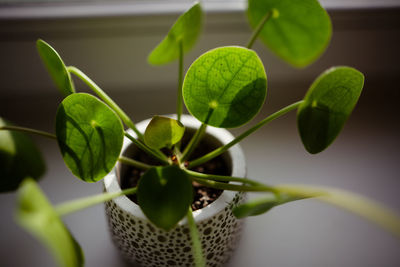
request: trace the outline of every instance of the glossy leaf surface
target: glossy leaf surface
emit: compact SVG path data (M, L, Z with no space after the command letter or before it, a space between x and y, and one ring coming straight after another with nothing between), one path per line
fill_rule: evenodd
M117 115L105 104L92 95L81 93L77 93L69 96L63 100L58 109L56 116L56 133L59 146L61 150L64 161L73 174L79 178L87 182L95 182L103 178L106 174L110 172L118 159L122 147L124 132L123 126Z
M44 41L39 39L36 44L37 45L37 49L42 60L45 66L56 85L59 90L63 95L63 96L67 96L75 92L73 82L69 73L63 61L55 49L50 46L49 44Z
M301 197L295 197L287 195L282 195L278 197L274 195L269 195L259 199L252 200L246 203L242 204L238 206L233 209L233 214L238 218L243 218L249 216L256 216L267 212L274 207L280 205L293 201L298 200L303 198Z
M248 18L251 25L254 29L268 12L272 12L271 17L266 23L259 35L260 39L264 42L267 47L286 62L296 67L304 67L315 61L325 50L329 43L332 33L332 28L330 19L328 14L321 6L317 0L249 0L248 11Z
M142 210L149 220L157 226L163 229L168 230L172 229L186 214L193 200L193 193L192 184L186 173L176 166L168 166L164 167L155 167L150 169L143 175L139 181L137 194L138 198L138 202Z
M200 3L195 3L189 10L182 14L171 28L167 35L156 48L155 47L147 59L150 64L157 65L165 64L178 59L180 51L180 41L182 45L183 52L188 52L195 44L201 32L202 26L203 17L203 13L201 8Z
M297 123L301 139L307 151L313 154L321 152L329 146L338 135L355 106L361 93L364 83L364 75L355 69L348 67L335 67L326 71L317 78L311 86L306 95L303 103L299 107L297 115Z
M63 223L54 209L33 179L28 178L23 181L18 191L18 205L16 215L16 217L18 224L35 237L51 252L60 266L71 267L80 266L84 266L84 258L83 253L79 245L74 239Z
M147 127L144 136L145 143L151 148L158 149L166 147L170 148L173 145L180 141L183 136L185 129L183 125L178 121L174 119L169 118L160 116L154 116Z
M23 133L14 131L0 130L0 192L7 192L16 190L23 179L29 176L37 180L45 173L45 164L41 153L29 136ZM11 125L1 118L0 119L0 126Z
M183 95L186 106L191 114L203 123L218 127L228 128L237 127L251 120L260 110L265 100L267 88L267 79L263 65L257 54L252 50L241 47L221 47L207 52L201 56L192 64L187 73L184 81L183 90Z

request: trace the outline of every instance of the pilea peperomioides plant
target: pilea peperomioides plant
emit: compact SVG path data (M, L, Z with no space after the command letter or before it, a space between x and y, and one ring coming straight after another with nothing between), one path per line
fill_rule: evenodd
M267 77L263 63L255 51L251 49L258 36L272 52L291 65L301 67L309 65L321 55L329 43L332 30L329 16L316 0L249 0L247 14L254 31L246 47L239 46L219 47L205 53L194 61L184 76L183 57L193 47L201 31L203 15L200 3L196 3L177 20L166 37L151 53L147 61L155 66L179 60L179 70L176 119L159 116L153 118L144 133L140 132L132 121L117 104L88 77L76 67L66 66L57 52L46 42L38 39L37 48L40 56L57 87L66 98L60 103L56 115L55 134L14 126L0 119L0 183L2 192L18 189L17 222L41 240L51 251L61 266L82 266L84 261L81 249L60 219L64 215L126 194L137 194L138 203L143 212L154 225L165 230L171 230L182 218L187 217L192 239L196 267L205 264L192 215L191 204L193 200L192 181L214 188L247 192L265 192L265 196L259 199L251 200L234 208L233 212L238 218L265 213L273 207L292 201L312 197L340 206L373 221L400 237L400 219L395 213L365 198L336 189L299 185L268 185L243 177L233 177L200 173L190 170L222 154L261 127L297 108L297 120L300 137L307 151L314 154L325 150L336 138L356 104L364 84L364 75L352 67L334 67L322 73L311 85L303 100L289 105L263 119L238 136L231 142L195 159L187 160L197 147L208 125L223 128L237 127L249 122L260 111L267 94ZM44 165L37 149L21 131L56 139L66 165L76 177L86 182L97 182L109 173L118 161L145 171L137 186L114 194L107 193L68 202L52 207L35 182L44 173ZM124 136L128 138L142 151L160 163L154 166L120 155ZM201 125L185 147L181 141L186 127L180 122L183 108L182 100L191 115L200 121ZM75 92L72 75L86 83L97 96ZM138 138L129 134L125 127L133 130Z

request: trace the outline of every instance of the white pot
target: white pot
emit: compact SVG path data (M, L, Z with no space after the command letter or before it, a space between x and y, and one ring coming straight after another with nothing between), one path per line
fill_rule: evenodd
M193 266L192 246L186 219L182 219L177 227L167 232L152 225L145 216L138 205L126 197L122 196L106 203L105 207L113 240L125 258L132 262L138 263L144 266ZM204 208L193 212L194 218L199 231L203 250L208 266L221 266L229 259L239 239L243 221L235 218L230 210L244 199L244 194L225 190L218 199ZM236 144L223 156L232 170L232 176L245 177L246 172L244 155L240 147ZM119 174L125 170L119 163L103 180L106 192L116 192L121 191L119 180ZM234 138L227 130L208 126L204 137L211 141L227 144ZM198 128L201 124L191 116L183 115L181 119L186 128ZM139 131L143 132L150 120L146 120L136 124ZM122 151L126 152L131 143L129 139L125 138Z

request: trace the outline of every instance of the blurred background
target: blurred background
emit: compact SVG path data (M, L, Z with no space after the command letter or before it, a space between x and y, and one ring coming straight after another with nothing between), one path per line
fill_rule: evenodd
M332 66L347 65L359 69L366 77L365 86L358 105L335 143L320 155L310 155L304 149L298 136L294 112L268 125L241 143L247 158L247 177L273 184L284 183L297 183L327 185L353 191L372 198L400 212L400 140L399 83L400 1L394 0L320 1L331 16L334 31L330 45L324 55L315 63L304 69L294 69L276 58L258 41L254 47L264 63L268 78L268 96L264 107L256 118L246 126L231 131L237 135L256 122L278 109L301 99L312 82L320 73ZM20 125L53 132L55 112L62 99L43 66L36 51L35 41L40 38L51 44L60 54L66 64L80 68L111 96L136 122L156 115L174 113L178 65L174 64L154 68L146 62L147 55L161 40L177 17L192 4L186 0L82 1L18 1L0 0L0 116ZM306 200L275 208L266 214L248 219L241 243L228 266L279 266L314 267L337 266L359 267L366 266L400 266L400 241L377 227L349 213L313 200ZM196 58L209 49L225 45L245 45L251 34L244 11L246 7L245 0L204 0L203 6L207 12L203 34L197 46L185 59L185 69ZM14 224L15 193L0 194L0 266L54 266L53 259L39 243ZM65 217L65 221L85 252L87 266L126 266L110 240L102 204ZM71 199L99 193L102 189L101 183L86 184L73 177L65 166L54 141L33 137L44 153L48 171L39 184L51 201L56 204ZM75 80L78 91L88 91L85 85Z

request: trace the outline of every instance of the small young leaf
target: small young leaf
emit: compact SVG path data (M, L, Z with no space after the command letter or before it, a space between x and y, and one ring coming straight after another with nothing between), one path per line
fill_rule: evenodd
M303 102L299 107L297 115L297 119L298 129L303 143L307 151L313 154L321 152L329 146L338 135L355 106L361 93L364 83L364 77L362 73L353 68L347 67L335 67L326 71L317 78L311 86L306 95Z
M13 131L0 130L0 192L7 192L16 190L23 179L28 176L37 180L45 173L45 164L41 153L36 146L28 136L22 133ZM1 118L0 119L0 127L4 126L11 125Z
M281 195L278 197L274 195L269 195L265 197L247 202L238 206L233 209L233 214L238 218L243 218L249 216L256 216L265 213L274 207L280 205L293 201L302 199L305 197L295 197L287 195Z
M288 63L296 67L304 67L315 61L325 50L329 43L332 33L332 28L330 19L328 14L321 6L317 0L303 0L299 1L287 0L249 0L248 13L248 18L251 25L254 29L268 12L272 12L271 18L266 23L260 33L260 38L268 48Z
M216 127L231 128L240 126L253 118L260 110L265 100L267 89L267 79L263 65L257 54L252 50L241 47L222 47L209 51L202 55L192 64L187 73L184 81L183 90L183 97L186 105L190 113L195 117L202 122Z
M76 93L65 98L59 106L56 116L56 133L59 146L61 150L64 161L73 174L79 178L87 182L95 182L103 178L106 174L110 172L118 159L122 146L124 134L123 126L117 115L105 104L92 95L81 93Z
M74 239L53 208L34 180L29 177L22 182L18 192L18 205L16 215L16 219L19 225L38 239L53 255L60 266L71 267L80 266L84 266L84 258L83 253L79 245Z
M150 64L157 65L165 64L175 60L179 57L180 43L181 41L183 48L183 52L188 52L195 44L201 32L202 26L203 14L200 3L196 3L188 10L183 14L182 14L171 28L168 34L161 42L151 53L148 58L148 61Z
M154 149L158 149L166 147L170 147L180 141L183 136L185 129L183 125L177 120L165 117L158 116L154 116L147 127L144 136L144 141L149 147Z
M186 214L190 205L193 200L193 191L191 182L186 173L176 166L167 166L165 167L155 167L150 169L143 175L139 181L137 194L138 198L138 202L142 210L149 220L157 226L163 229L168 230L172 229Z
M41 58L49 73L59 90L63 95L63 96L67 96L75 92L73 82L69 73L64 63L59 55L54 48L53 48L47 43L40 39L36 42L38 52Z

